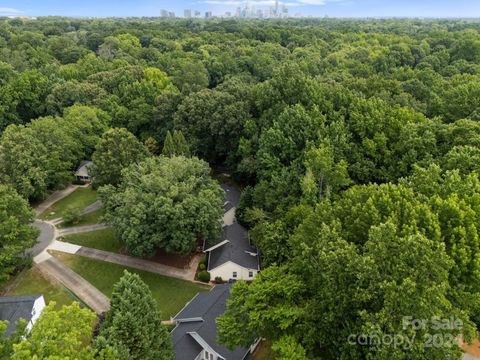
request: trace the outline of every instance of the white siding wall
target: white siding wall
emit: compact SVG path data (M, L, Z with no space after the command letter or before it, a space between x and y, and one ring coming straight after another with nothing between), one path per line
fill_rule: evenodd
M210 270L211 278L212 282L216 277L220 277L224 280L227 281L231 279L244 280L253 280L258 273L258 269L248 269L240 266L232 262L228 262L214 269ZM235 279L233 276L233 272L237 272L237 276ZM253 274L253 277L249 277L250 270Z
M46 305L43 296L40 296L35 302L32 311L32 317L30 321L27 326L27 329L30 330L35 322L37 321Z

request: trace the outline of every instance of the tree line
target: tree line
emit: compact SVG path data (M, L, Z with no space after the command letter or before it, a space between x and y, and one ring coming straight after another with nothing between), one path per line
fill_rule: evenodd
M480 158L480 59L479 20L355 20L321 19L251 21L128 19L74 19L51 17L31 21L0 19L0 182L30 201L41 199L51 190L64 186L79 161L93 156L95 181L107 206L107 215L132 253L148 255L158 246L174 252L191 252L198 237L213 238L218 234L221 192L208 176L209 166L226 168L244 188L236 218L250 228L251 240L262 249L265 270L249 285L240 282L234 286L226 314L219 320L220 338L226 345L249 344L256 336L270 339L279 359L305 358L398 359L429 359L460 358L459 346L428 348L423 340L432 329L417 330L413 349L396 348L383 344L374 349L347 343L348 335L369 333L412 335L412 329L402 327L402 316L424 319L455 316L462 320L465 328L440 332L441 336L473 338L480 323L480 291L478 287L480 204L478 177ZM167 219L190 219L201 212L188 213L187 208L203 209L195 222L166 231ZM152 209L142 205L157 198Z

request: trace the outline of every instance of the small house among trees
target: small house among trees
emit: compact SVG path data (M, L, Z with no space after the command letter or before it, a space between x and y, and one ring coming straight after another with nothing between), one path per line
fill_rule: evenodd
M248 231L235 220L235 210L240 198L240 194L237 188L222 183L222 187L226 194L224 206L223 233L217 244L212 244L204 250L207 257L207 268L212 278L220 278L224 280L253 280L260 269L259 250L250 244Z
M94 162L90 161L83 161L77 170L75 174L75 177L77 181L87 183L91 182L91 177L90 170Z

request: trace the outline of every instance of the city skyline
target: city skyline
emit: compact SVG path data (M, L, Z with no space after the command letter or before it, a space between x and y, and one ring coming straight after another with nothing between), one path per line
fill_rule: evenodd
M41 1L29 0L4 0L0 7L0 16L42 16L55 15L81 17L111 17L160 16L163 9L179 17L185 17L185 10L190 10L193 18L198 11L203 18L207 12L213 16L238 15L238 7L242 8L245 1L233 0L179 0L174 2L154 0L123 0L115 1L111 0L101 1L85 0L81 2L71 2L56 0L45 0ZM278 2L280 7L287 7L289 17L299 13L305 16L323 17L327 15L333 17L480 17L480 1L476 0L332 0L286 0ZM262 10L262 17L287 17L285 16L265 16L276 3L272 0L252 0L248 2L251 7L255 7L256 16Z

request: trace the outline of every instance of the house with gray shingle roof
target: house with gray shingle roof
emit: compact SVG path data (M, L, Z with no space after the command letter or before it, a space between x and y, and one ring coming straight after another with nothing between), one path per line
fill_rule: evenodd
M222 183L222 187L226 194L223 233L221 239L215 244L204 250L207 257L207 270L210 274L212 279L219 277L223 280L252 280L260 270L260 266L259 253L258 249L250 244L248 231L235 220L235 209L238 204L240 197L240 191L234 187Z
M238 347L231 350L217 343L217 329L216 318L224 313L226 309L226 302L230 294L231 283L216 286L208 292L198 293L173 319L176 325L172 333L172 337L175 356L175 360L239 360L250 359L255 346L248 348Z
M43 295L37 295L35 296L22 296L0 297L0 321L8 321L9 323L3 337L7 338L13 334L16 330L16 324L21 318L27 322L27 330L30 330L35 322L39 317L45 306Z

